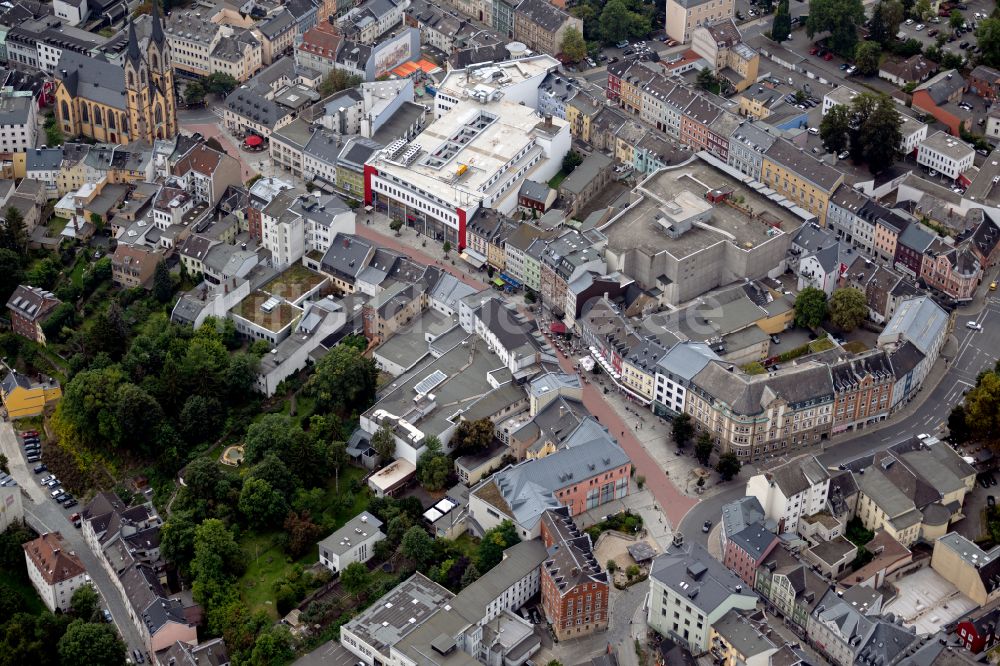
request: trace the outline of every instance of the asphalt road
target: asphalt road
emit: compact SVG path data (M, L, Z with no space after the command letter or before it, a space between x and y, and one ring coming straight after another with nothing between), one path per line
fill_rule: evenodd
M80 529L75 528L68 519L69 514L80 509L82 505L66 511L48 495L49 491L38 484L38 477L33 474L22 453L22 448L10 422L3 422L0 426L0 448L8 459L11 474L27 496L23 498L23 502L26 522L38 532L59 532L72 551L76 553L103 599L103 606L109 610L118 629L129 649L137 647L145 652L146 648L126 609L121 596L95 555L88 547L84 540ZM43 462L46 444L42 446Z
M888 447L920 433L933 434L946 424L948 415L953 407L961 401L965 391L974 386L976 376L980 371L993 367L1000 352L1000 297L989 296L980 314L957 316L953 335L958 341L958 354L949 364L946 373L926 397L918 396L922 404L916 415L911 417L895 417L886 425L873 432L863 432L853 437L837 440L817 458L826 466L835 467L843 463ZM708 535L701 530L705 520L719 521L722 506L744 495L746 472L741 478L721 492L700 502L685 515L679 526L686 540L707 544ZM970 320L982 324L983 330L976 332L965 327Z

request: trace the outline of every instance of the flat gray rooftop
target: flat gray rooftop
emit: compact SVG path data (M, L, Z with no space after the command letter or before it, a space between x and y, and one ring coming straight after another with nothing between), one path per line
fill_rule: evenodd
M753 248L772 238L768 233L771 226L777 224L786 233L797 230L803 221L794 213L733 177L696 157L685 164L666 168L652 175L637 188L643 198L602 231L608 236L608 246L615 250L639 249L650 256L665 251L678 258L686 257L719 242L730 241L744 249L749 242ZM659 209L685 191L693 194L701 201L710 190L731 190L730 198L751 211L751 215L725 202L712 206L708 228L694 227L674 240L668 236L656 220Z
M346 626L348 630L369 644L388 653L388 648L396 644L404 637L422 624L437 610L449 602L455 596L446 589L430 580L418 572L407 580L400 584L357 617L351 620Z
M419 372L411 372L391 384L380 399L368 412L369 416L381 409L395 415L404 417L427 435L440 436L450 425L448 418L494 390L487 380L487 373L498 368L504 367L502 361L493 353L488 350L484 342L473 338L468 345L459 345L432 362L421 367ZM414 410L415 385L437 371L444 373L445 379L433 387L435 406L424 416L411 414Z

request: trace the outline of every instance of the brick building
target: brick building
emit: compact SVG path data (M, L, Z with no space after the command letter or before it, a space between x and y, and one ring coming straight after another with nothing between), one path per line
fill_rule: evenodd
M578 529L572 519L564 509L545 512L541 522L541 537L549 554L541 569L541 586L542 606L558 640L584 635L606 629L608 625L608 600L609 594L608 577L594 557L590 537Z
M39 288L26 285L19 285L14 291L8 300L7 307L10 312L11 326L14 333L43 345L46 341L42 329L42 325L52 311L60 302L52 293Z
M724 554L724 563L727 568L741 578L751 588L754 584L756 571L771 552L778 544L780 540L775 534L767 529L761 520L748 525L742 530L729 536L726 540L726 548Z

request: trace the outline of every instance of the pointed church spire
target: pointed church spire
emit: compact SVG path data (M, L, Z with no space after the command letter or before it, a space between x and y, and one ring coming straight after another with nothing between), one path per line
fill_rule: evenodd
M133 62L138 63L141 59L141 54L139 48L134 22L130 20L128 29L127 60Z
M160 46L162 46L165 41L165 37L162 28L161 20L159 12L159 0L153 0L152 5L152 29L151 38L154 43Z

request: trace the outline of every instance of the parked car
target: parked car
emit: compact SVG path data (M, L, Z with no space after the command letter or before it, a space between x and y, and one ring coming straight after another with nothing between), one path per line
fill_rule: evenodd
M928 174L929 176L934 177L938 175L938 173L936 170L932 169L928 171Z
M770 339L773 344L778 345L779 345L781 341L779 336L775 335L771 335Z
M847 68L845 73L848 75L851 75L857 71L857 70L856 66L852 65Z
M623 49L624 49L629 47L629 43L627 40L623 40L616 43L616 48Z
M47 484L50 481L56 478L55 475L51 474L47 476L40 479L40 483L43 485Z
M905 25L910 26L908 25L913 25L914 22L913 19L909 18L905 20Z
M851 156L850 155L849 151L844 151L837 155L839 160L843 160L847 159Z
M79 513L74 513L69 516L70 522L74 524L75 527L80 528L82 521L81 517Z
M26 457L26 461L29 463L35 463L40 461L41 459L41 455L39 454L34 454L36 455L31 455Z
M712 522L711 520L707 520L703 523L702 530L704 533L708 533L711 530L712 526Z
M822 58L826 61L831 61L833 58L833 54L829 52L827 53Z
M987 495L987 504L989 508L994 508L996 503L995 498L993 495L989 495L988 497Z
M104 620L108 623L112 623L113 621L112 615L108 609L104 609L103 608L102 613Z
M923 24L917 24L915 27L915 31L922 31L925 27L925 25Z
M815 55L818 53L819 49L818 47L814 46L810 48L809 53L811 55Z
M807 129L808 133L815 136L820 134L820 130L815 127L811 127Z
M53 477L52 479L47 482L42 484L52 489L51 488L57 487L61 483L57 478Z
M939 30L936 28L932 28L927 33L929 37L934 37L938 34Z
M964 41L959 44L959 48L962 49L967 49L969 45L969 41Z
M56 498L60 496L65 494L65 491L60 488L56 488L49 493L52 498Z
M33 472L36 474L39 474L44 472L48 470L47 466L44 464L40 464L33 468Z
M58 500L65 506L66 506L68 502L75 501L74 496L70 493L65 493L65 495Z

